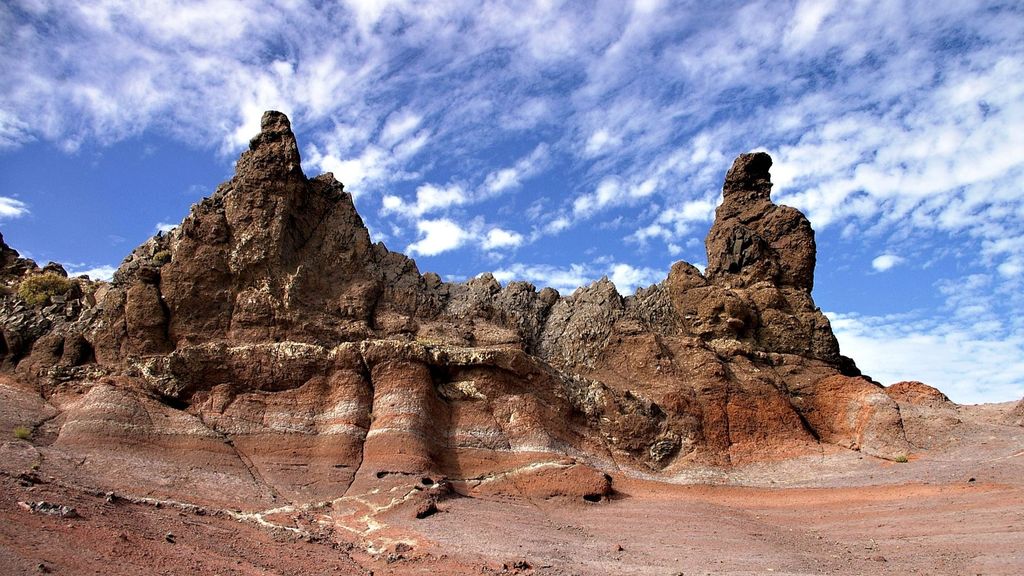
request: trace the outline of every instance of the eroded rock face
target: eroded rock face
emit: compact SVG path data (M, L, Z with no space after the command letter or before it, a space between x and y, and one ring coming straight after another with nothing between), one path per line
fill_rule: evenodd
M902 402L918 405L946 405L951 404L950 399L938 389L918 381L901 381L886 387L885 391L892 399Z
M1019 426L1024 426L1024 398L1021 398L1007 416L1006 419L1007 424Z
M608 470L670 475L694 465L728 465L812 453L824 442L890 458L907 453L898 404L841 355L827 320L811 299L815 254L813 231L800 212L771 202L768 155L741 155L726 176L723 201L707 240L707 275L683 262L674 265L664 282L623 298L606 278L566 296L519 281L502 286L488 273L458 285L419 271L412 260L371 241L349 195L331 174L306 179L287 117L268 111L230 181L195 206L180 226L139 246L81 311L59 318L27 307L13 296L3 296L4 366L26 382L35 382L64 414L56 445L90 451L97 476L117 485L125 457L148 462L130 482L172 495L218 500L223 495L170 472L197 464L222 472L242 500L308 502L400 493L428 499L448 491L600 500L613 489ZM48 319L36 332L25 333L11 308ZM4 273L26 274L4 245ZM356 518L369 499L345 500ZM15 355L10 334L20 338Z
M84 276L70 280L39 303L30 304L17 295L22 283L35 276L54 276L66 280L67 274L61 266L52 262L41 268L33 260L24 258L6 244L0 234L0 370L21 373L27 380L33 380L41 371L51 379L66 380L86 372L79 367L94 361L91 345L73 325L82 318L90 316L96 303L96 290L101 287Z

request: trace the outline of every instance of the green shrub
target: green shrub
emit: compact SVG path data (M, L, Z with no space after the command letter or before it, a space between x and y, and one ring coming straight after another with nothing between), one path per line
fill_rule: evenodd
M18 426L13 429L13 433L16 439L27 440L31 437L32 430L27 427L23 426Z
M67 278L51 272L30 276L21 282L18 289L18 295L29 304L33 306L43 306L49 303L52 297L64 294L72 287L73 282Z
M906 463L909 461L907 456L905 455L897 455L893 460L898 463Z
M166 250L162 250L155 253L152 257L152 261L158 266L162 266L170 262L172 258L170 251Z

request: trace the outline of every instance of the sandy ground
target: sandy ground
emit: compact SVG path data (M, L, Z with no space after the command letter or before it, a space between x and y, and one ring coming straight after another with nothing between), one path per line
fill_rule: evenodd
M1024 574L1024 428L1000 424L1011 403L929 411L904 410L911 439L919 448L906 463L894 463L846 452L730 470L698 470L664 482L613 474L616 497L601 503L507 499L453 498L440 502L439 512L421 520L402 506L381 514L379 520L416 544L371 555L356 538L348 539L342 531L302 534L260 525L230 512L132 500L130 495L110 501L103 492L47 475L23 476L9 465L0 479L0 574L537 574L563 575L792 574ZM66 518L30 511L20 504L42 500L73 507L79 517ZM0 459L30 449L20 439L3 442ZM691 484L698 475L704 484Z

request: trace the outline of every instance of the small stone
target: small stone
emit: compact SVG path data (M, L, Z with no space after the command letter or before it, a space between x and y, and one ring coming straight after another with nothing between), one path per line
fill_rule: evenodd
M165 536L165 541L172 544L176 542L176 538L174 534L172 532L168 532Z

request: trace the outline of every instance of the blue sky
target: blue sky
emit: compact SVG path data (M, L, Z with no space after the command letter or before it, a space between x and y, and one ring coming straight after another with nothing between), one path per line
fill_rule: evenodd
M179 222L191 206L227 178L266 108L288 112L298 135L307 176L331 170L352 194L374 238L415 257L421 269L456 281L490 270L501 280L524 279L569 293L577 286L608 275L623 293L660 281L676 259L704 264L703 238L710 225L725 171L737 153L759 149L774 155L775 200L803 209L817 231L819 253L815 299L831 318L843 351L880 382L922 379L961 402L1004 401L1024 396L1024 56L1024 12L1016 2L925 1L579 2L236 1L12 0L0 8L0 228L9 244L40 262L61 261L73 271L106 276L131 249L159 229Z

